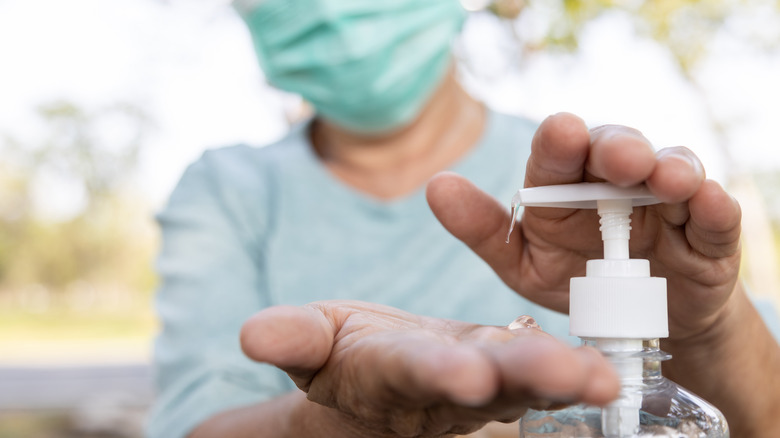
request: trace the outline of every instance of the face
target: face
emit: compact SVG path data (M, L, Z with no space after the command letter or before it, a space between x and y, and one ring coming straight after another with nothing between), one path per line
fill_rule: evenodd
M450 43L461 27L465 13L457 0L264 0L239 9L251 32L260 64L270 83L282 89L299 94L314 105L319 115L340 126L358 132L372 133L393 130L412 122L445 75L450 59Z

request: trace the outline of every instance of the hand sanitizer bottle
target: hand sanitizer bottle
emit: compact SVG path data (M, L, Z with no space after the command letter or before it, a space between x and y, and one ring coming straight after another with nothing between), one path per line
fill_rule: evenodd
M671 357L659 349L659 338L668 337L666 282L664 278L650 277L649 260L629 259L630 217L632 207L660 203L645 186L623 188L604 183L583 183L532 188L519 190L512 200L513 216L519 206L575 208L596 208L599 214L604 248L604 259L587 261L585 277L572 278L570 284L570 333L581 338L584 345L595 347L611 361L621 380L620 397L605 408L577 405L554 411L528 411L520 422L520 436L526 438L557 437L600 437L615 438L636 437L713 438L730 437L725 418L714 406L667 379L661 373L661 362Z

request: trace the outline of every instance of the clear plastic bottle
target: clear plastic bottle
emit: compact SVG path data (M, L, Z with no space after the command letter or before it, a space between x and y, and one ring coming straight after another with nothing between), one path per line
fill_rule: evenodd
M621 375L621 393L616 405L635 405L637 410L629 408L626 417L636 413L636 417L624 422L626 430L621 431L621 422L614 420L621 415L608 415L609 409L585 405L577 405L554 411L528 411L520 423L520 438L583 437L618 437L721 438L730 436L725 418L716 408L704 400L662 376L660 363L671 356L659 350L659 339L643 340L641 351L634 353L602 351L618 370L641 366L641 376ZM585 339L582 344L599 348L598 341ZM617 406L612 409L625 409Z
M604 246L604 259L587 261L585 277L572 277L570 287L570 333L583 339L583 344L597 348L611 361L621 380L620 397L604 408L582 405L577 405L554 411L528 411L520 422L520 437L528 438L577 437L636 438L644 437L695 438L729 438L729 431L725 418L714 406L664 377L661 372L661 362L671 357L659 349L659 338L668 336L666 279L650 276L649 260L629 259L630 215L634 206L650 205L659 202L644 186L622 188L603 183L585 183L521 189L512 200L513 217L521 206L597 209L600 216L600 229Z

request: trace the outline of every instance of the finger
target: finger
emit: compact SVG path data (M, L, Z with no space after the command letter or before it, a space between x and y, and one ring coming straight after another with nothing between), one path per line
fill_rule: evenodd
M632 186L643 182L651 175L656 164L655 155L651 144L640 132L634 129L617 125L605 125L592 130L590 138L590 150L586 165L587 172L595 178L605 180L619 186Z
M698 190L705 178L705 173L703 165L695 154L685 147L673 147L660 150L656 155L656 164L651 175L647 178L647 185L655 196L664 203L673 204L679 204L685 202Z
M589 376L585 387L582 394L582 400L586 403L602 406L607 404L615 399L619 394L621 387L619 378L615 370L603 355L595 349L590 347L584 347L577 350L587 367Z
M465 178L450 172L442 172L433 177L428 184L426 194L431 210L444 227L452 234L463 242L490 265L505 282L512 284L510 277L517 274L523 245L521 238L515 238L506 243L506 235L511 219L507 208L501 205L493 198L482 191Z
M468 406L479 405L491 399L498 389L498 376L496 368L487 355L474 345L458 343L454 338L423 330L402 330L378 333L358 341L349 348L348 355L341 358L339 370L342 379L347 378L351 379L349 384L374 401L385 406L404 406L408 408L424 408L445 402ZM316 398L320 392L315 379L310 394ZM336 355L348 353L341 352Z
M639 131L618 125L606 125L589 131L583 121L572 114L561 113L549 117L540 125L532 142L532 151L527 164L525 186L529 187L590 181L606 180L620 186L628 186L642 183L652 172L655 162L654 154L650 143ZM570 209L553 209L531 208L527 212L544 219L562 219L572 214Z
M738 253L740 245L741 221L741 210L737 201L732 197L715 181L707 180L690 200L688 204L690 210L691 218L686 229L686 236L692 248L708 258L720 258L732 256Z
M413 363L413 374L417 385L422 385L429 381L433 388L443 391L449 400L457 404L468 406L478 406L483 404L494 397L498 391L499 377L497 370L494 365L484 353L474 346L460 345L451 348L438 347L427 351Z
M698 191L705 179L705 172L703 166L697 156L691 151L684 147L673 147L660 150L656 155L657 163L653 172L646 182L651 191L663 204L651 207L660 217L665 224L671 228L682 227L690 217L689 205L687 201ZM688 244L683 241L683 237L675 238L675 240L682 240L676 244L684 246Z
M325 364L332 350L335 331L328 319L319 311L310 307L276 306L262 310L250 318L242 327L240 337L242 349L247 356L255 361L269 363L287 372L298 386L305 390L308 386L313 375Z
M474 345L445 343L440 340L423 337L416 339L408 334L394 334L389 337L390 341L386 346L381 342L374 344L376 357L379 358L376 369L388 370L386 377L392 393L403 394L412 399L424 404L434 402L449 401L464 406L479 406L494 397L498 389L498 371L487 355Z
M585 163L589 153L590 135L583 120L571 114L565 113L560 113L549 117L542 122L537 130L532 142L532 150L526 168L526 179L525 186L530 187L577 182L582 181Z
M738 255L740 248L741 218L741 210L737 201L722 189L718 183L706 179L687 203L655 206L663 219L661 225L667 224L660 232L659 237L654 240L655 248L654 252L659 261L694 280L706 283L719 282L723 281L723 275L712 276L713 271L702 269L703 263L709 263L716 259L731 257L735 259L726 263L739 263Z
M543 400L569 402L582 401L602 405L614 399L619 391L619 381L608 362L600 355L588 349L573 349L561 342L552 338L539 336L522 336L509 343L503 348L495 350L496 361L500 370L505 392L528 393Z

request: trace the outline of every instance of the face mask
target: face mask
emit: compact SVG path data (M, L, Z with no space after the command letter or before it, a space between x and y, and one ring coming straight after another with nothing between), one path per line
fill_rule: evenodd
M313 104L321 116L343 127L358 132L371 133L390 131L411 122L419 113L444 76L450 62L450 43L461 27L466 14L456 0L249 0L237 3L237 8L249 26L261 67L270 83L278 88L298 94Z

